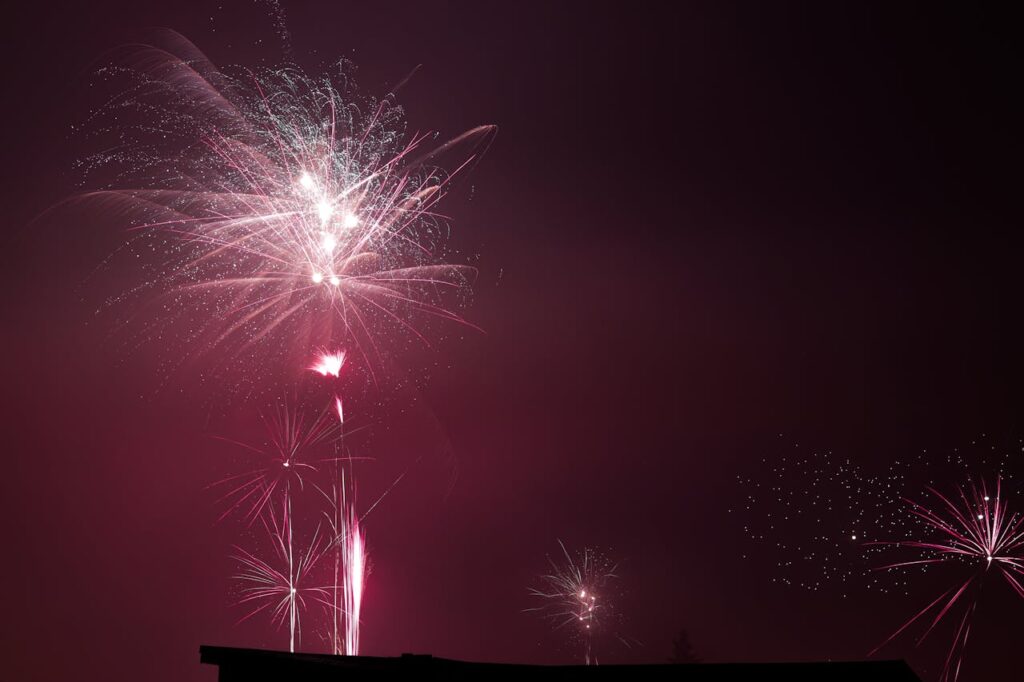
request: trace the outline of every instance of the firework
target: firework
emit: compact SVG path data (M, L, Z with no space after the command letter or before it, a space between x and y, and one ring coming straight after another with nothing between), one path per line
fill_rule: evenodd
M983 434L965 446L939 451L922 450L905 457L887 457L881 469L826 451L799 447L764 459L762 472L739 480L748 488L744 500L734 510L742 515L743 529L766 558L775 562L771 581L816 592L826 587L832 595L864 597L867 590L894 596L912 595L921 585L920 572L963 571L949 590L938 593L874 651L889 644L916 624L924 629L919 643L944 621L957 621L949 651L943 650L941 679L955 680L960 671L964 649L983 583L1004 582L1019 594L1021 557L1020 517L1010 513L1009 499L1022 488L1019 470L1024 440L1001 441ZM997 480L995 492L983 485L969 485L950 496L937 493L962 480L978 480L978 470ZM937 508L931 509L910 501L927 488ZM922 556L896 563L892 552L916 549Z
M365 535L361 527L354 501L343 473L338 484L334 486L328 499L332 512L325 514L333 533L332 550L334 558L334 578L332 591L333 609L331 642L333 653L347 655L359 655L361 609L367 571Z
M165 263L154 265L150 284L162 294L165 313L155 324L185 317L189 328L185 335L198 346L225 346L233 359L261 349L279 353L282 347L302 352L315 345L351 347L369 360L379 355L378 331L397 328L426 341L415 321L433 317L466 323L447 303L467 285L473 269L441 262L447 230L445 217L436 210L453 177L476 159L495 128L477 127L440 146L428 147L429 134L406 134L402 113L390 95L375 101L355 91L346 65L326 76L312 77L292 67L229 74L218 70L188 41L173 33L166 49L142 48L136 56L137 69L107 69L107 73L127 74L134 83L95 116L112 120L110 131L120 139L116 150L88 159L89 168L112 168L118 179L106 190L91 194L109 209L122 208L151 249L166 256ZM442 156L457 155L450 173L439 166ZM146 123L133 127L121 124L134 114Z
M888 550L876 541L903 538L908 531L906 510L902 498L912 497L926 485L940 489L964 480L980 469L1000 476L1004 488L1020 489L1019 463L1024 452L1024 440L1002 442L983 436L965 446L936 451L922 450L903 456L893 453L876 467L867 459L857 459L824 449L794 443L765 457L755 473L737 478L744 493L729 510L749 538L753 552L744 551L743 557L772 563L764 573L772 582L813 592L825 589L849 599L865 590L882 593L904 593L913 583L905 573L876 571Z
M255 608L245 615L240 622L248 619L265 610L270 610L272 622L279 628L288 622L289 634L289 651L294 652L301 633L301 614L307 610L311 602L329 606L329 588L311 585L312 573L324 555L326 542L318 527L306 549L297 551L294 545L291 500L286 498L281 502L281 511L277 514L272 505L267 505L260 517L271 543L273 550L271 560L266 560L236 545L234 559L240 564L240 572L233 577L244 585L239 603L245 605L256 604Z
M932 620L918 640L919 644L959 606L963 607L955 629L955 634L942 668L940 680L956 680L959 675L980 589L986 577L993 574L1000 576L1019 597L1024 598L1024 519L1019 512L1011 512L1008 502L1003 496L1002 479L997 479L993 494L984 483L959 488L956 496L950 497L929 486L929 491L938 504L933 508L905 499L911 515L922 523L932 537L928 539L870 543L917 549L924 554L921 558L889 564L878 569L883 570L935 564L953 564L968 569L968 574L904 623L871 654L883 647L928 614L934 614Z
M607 589L611 580L617 577L615 573L616 568L590 548L585 548L574 559L560 539L559 544L562 551L561 562L548 557L550 572L539 576L540 586L528 588L530 595L540 600L540 605L525 610L540 613L551 622L556 630L571 627L582 638L585 664L597 663L592 653L593 637L604 616L611 612L611 605L608 599Z
M309 367L310 370L318 373L325 377L331 376L337 378L345 361L345 353L341 351L330 353L322 350L318 355L315 363Z
M327 409L311 419L285 402L272 411L261 415L266 435L264 443L258 446L220 437L218 438L237 446L256 460L255 465L244 472L217 481L211 487L223 489L219 502L226 506L220 520L235 512L241 512L250 523L256 519L275 496L290 497L291 491L303 488L307 477L316 472L318 463L333 461L329 458L309 461L311 454L318 446L330 441L340 434L340 428Z
M102 75L130 82L91 118L95 134L115 141L84 163L89 174L104 174L104 188L85 197L100 202L107 216L123 215L135 235L129 246L147 280L130 294L155 293L156 314L139 315L154 338L175 338L192 350L220 349L224 364L240 369L240 381L254 384L260 373L275 367L299 367L336 380L347 361L358 357L372 376L388 342L410 337L428 343L425 326L433 318L469 325L454 310L467 294L474 269L446 262L447 219L438 209L454 178L478 158L495 132L492 126L476 127L438 146L430 133L408 132L392 92L378 99L363 96L352 86L352 67L344 62L323 76L310 76L292 65L274 69L220 71L181 35L168 32L166 46L135 49L133 68L105 68ZM342 472L339 457L312 459L313 450L332 441L337 451L345 418L341 396L334 390L332 403L311 420L284 405L263 419L268 435L261 445L230 440L255 458L253 467L212 484L222 491L223 518L237 512L250 524L260 519L275 549L270 560L236 547L245 604L259 604L246 618L268 609L278 627L288 622L292 652L301 634L300 616L314 600L331 612L333 652L356 655L367 565L364 532L355 505L352 471ZM293 507L307 482L329 500L328 535L318 525L311 543L301 551L295 550ZM324 557L334 555L334 580L314 587L312 573ZM323 486L327 462L333 462L333 483Z

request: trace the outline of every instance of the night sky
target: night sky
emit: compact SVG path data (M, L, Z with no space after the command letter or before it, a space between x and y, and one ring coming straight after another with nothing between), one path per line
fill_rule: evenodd
M578 651L529 612L528 586L562 538L570 547L594 546L619 561L619 630L639 645L608 648L602 662L663 662L682 627L705 661L859 659L927 600L931 592L849 598L849 586L806 591L773 581L779 557L754 547L743 529L741 478L756 478L796 447L821 449L872 466L922 451L970 450L976 439L1013 449L1024 425L1020 178L1020 46L1014 20L989 9L820 3L335 3L286 3L296 61L311 72L343 55L357 63L361 88L377 93L423 64L399 97L412 127L449 137L483 122L500 127L492 147L443 204L453 223L452 250L480 268L472 303L461 312L485 333L454 329L435 347L406 354L403 371L416 380L362 399L362 424L379 463L360 484L368 500L404 470L409 474L367 521L373 566L365 600L364 654L413 652L480 661L572 662ZM129 270L94 271L125 237L99 216L46 210L80 189L74 161L90 150L70 129L91 111L90 78L115 49L157 25L182 32L217 64L268 65L281 61L281 45L261 4L225 3L28 3L6 27L4 92L3 377L4 463L0 484L3 606L0 677L11 680L91 679L214 680L214 670L198 665L199 644L285 648L288 636L257 619L238 626L229 580L236 527L219 523L209 484L231 466L217 435L246 429L252 405L222 397L184 368L168 374L157 343L133 347L97 309L135 281ZM961 680L1010 675L1024 604L1000 584L981 606ZM933 678L947 633L915 654L910 637L885 650Z

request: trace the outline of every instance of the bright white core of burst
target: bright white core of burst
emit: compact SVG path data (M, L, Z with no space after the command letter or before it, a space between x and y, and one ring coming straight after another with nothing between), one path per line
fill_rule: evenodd
M321 199L318 204L317 207L318 212L321 222L326 223L332 215L334 211L333 205L327 199Z

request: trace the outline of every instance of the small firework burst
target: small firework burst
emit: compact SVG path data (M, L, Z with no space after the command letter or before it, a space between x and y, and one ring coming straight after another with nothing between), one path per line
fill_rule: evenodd
M324 557L329 541L317 527L310 542L302 549L296 548L293 533L293 523L290 499L281 501L280 511L275 511L275 505L267 505L260 517L272 547L271 556L265 559L237 545L233 557L241 569L234 577L242 586L240 605L255 606L239 622L246 620L264 611L269 611L272 623L279 628L287 623L289 631L289 650L294 652L301 639L301 616L314 604L330 607L330 587L313 584L313 571Z
M529 588L530 595L542 601L539 605L525 610L541 613L557 630L569 628L582 639L584 651L583 657L586 664L597 663L593 651L593 638L600 625L612 615L613 607L609 588L612 580L618 577L615 572L617 567L593 549L585 548L574 557L559 539L562 555L558 560L548 557L550 572L539 576L539 586Z
M341 351L332 352L320 351L317 355L316 361L309 368L310 370L320 374L325 377L331 377L338 378L342 367L345 361L345 353Z
M255 445L220 437L219 439L237 446L254 458L254 465L245 472L233 475L215 482L211 487L223 490L219 502L226 506L220 520L235 512L240 512L249 523L258 518L271 500L278 496L288 497L291 491L303 489L307 477L317 471L317 465L334 458L313 459L316 447L329 443L340 435L340 427L333 417L330 409L324 410L312 418L293 408L285 401L269 412L261 415L266 437L263 443Z

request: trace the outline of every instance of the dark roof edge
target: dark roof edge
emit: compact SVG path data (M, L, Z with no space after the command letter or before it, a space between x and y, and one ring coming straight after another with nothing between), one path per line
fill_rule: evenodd
M278 661L339 666L364 665L381 665L424 664L459 667L542 668L581 667L577 665L557 665L551 666L515 663L472 662L434 657L428 654L403 654L399 657L348 656L308 653L292 653L285 651L201 645L199 649L201 663L220 665L247 660ZM768 662L739 662L682 664L706 667L791 667L796 666L801 668L847 666L854 665L860 667L902 668L913 674L908 664L900 659L881 660ZM637 664L645 667L679 667L675 664L654 663L650 664ZM616 663L601 667L617 667Z

